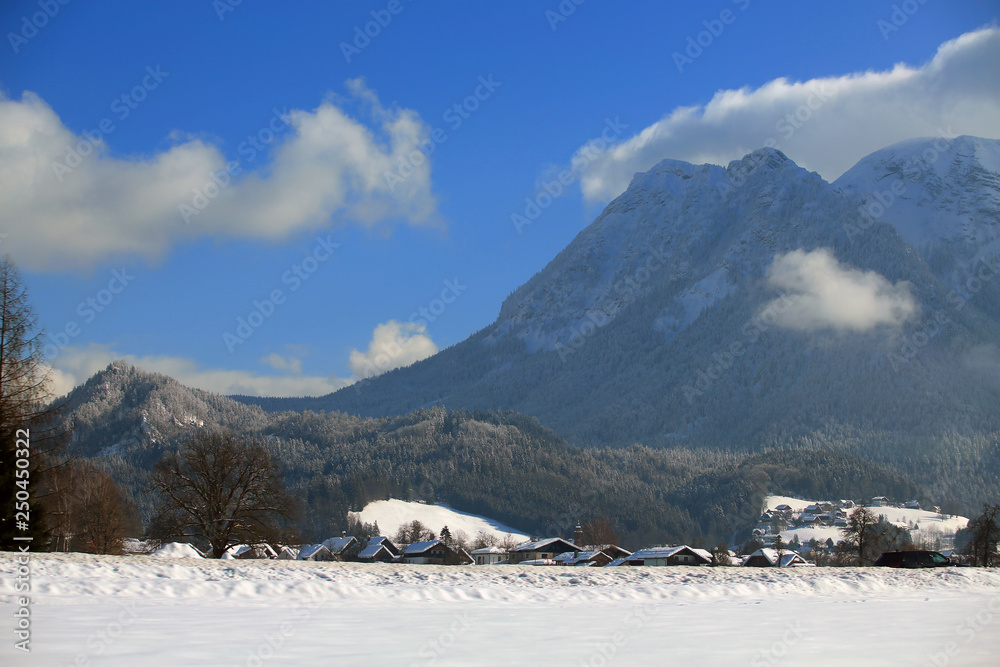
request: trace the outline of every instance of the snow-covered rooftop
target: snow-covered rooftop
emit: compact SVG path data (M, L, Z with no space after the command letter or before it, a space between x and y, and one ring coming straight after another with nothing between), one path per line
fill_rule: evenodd
M440 540L432 540L412 543L403 549L403 554L415 554L422 553L430 549L440 543Z

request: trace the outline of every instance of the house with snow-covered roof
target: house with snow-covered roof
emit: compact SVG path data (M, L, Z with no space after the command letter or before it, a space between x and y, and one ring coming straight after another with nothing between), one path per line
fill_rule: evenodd
M282 546L278 552L277 559L284 560L296 560L299 554L299 550L292 547L286 546Z
M332 561L335 559L329 549L322 544L302 545L298 555L297 560L312 561Z
M613 559L601 550L591 550L589 551L571 551L560 554L552 559L556 564L564 566L581 566L602 567L610 563Z
M705 550L692 548L686 545L678 545L676 546L663 546L640 549L625 559L624 564L632 566L672 566L687 565L692 566L709 565L713 562L711 554Z
M229 547L223 554L223 558L250 559L276 559L278 554L269 544L260 544L252 545L240 544Z
M438 539L412 543L402 549L402 562L410 564L463 565L474 563L473 558L461 548L455 549Z
M342 536L328 539L322 543L330 552L335 560L343 560L351 556L356 555L360 549L360 545L355 537L342 534Z
M791 551L782 551L780 558L777 550L769 548L762 548L754 552L748 557L743 560L743 567L785 567L809 565L798 553Z
M362 562L392 562L396 560L401 556L401 552L389 538L381 536L370 537L365 547L358 554L358 560Z
M551 560L562 553L583 551L580 547L572 542L561 538L548 538L542 540L523 542L510 551L509 563L516 564L534 560Z
M504 550L496 546L488 546L473 550L470 554L473 558L476 565L491 565L498 564L505 562L506 556Z

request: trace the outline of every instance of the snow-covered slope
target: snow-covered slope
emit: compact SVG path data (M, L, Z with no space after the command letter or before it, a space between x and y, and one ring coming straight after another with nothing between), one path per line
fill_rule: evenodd
M934 138L908 140L878 151L866 157L835 181L834 185L859 202L861 210L868 216L849 231L858 241L863 243L866 229L876 220L890 224L925 258L947 284L962 293L968 294L967 282L981 271L993 278L997 268L983 269L982 264L995 268L1000 258L1000 140L960 136L952 139Z
M416 520L438 535L443 527L447 526L452 535L456 537L461 530L470 540L481 532L503 539L507 534L519 539L528 537L525 533L489 518L462 512L441 504L429 504L392 499L370 502L359 512L351 513L354 517L365 523L377 523L382 535L393 536L401 526Z
M938 539L946 546L953 541L956 533L968 525L969 518L956 515L945 515L932 511L899 507L885 506L887 507L869 507L870 511L877 516L884 516L886 520L902 528L910 528L910 535L913 540L931 543ZM842 529L831 526L804 526L786 529L779 534L787 543L797 536L800 543L805 544L812 538L822 543L831 538L835 543L845 538ZM806 500L784 496L771 495L765 498L765 510L772 510L782 504L788 505L794 513L799 513L810 505L821 501ZM845 510L845 514L849 517L857 508Z

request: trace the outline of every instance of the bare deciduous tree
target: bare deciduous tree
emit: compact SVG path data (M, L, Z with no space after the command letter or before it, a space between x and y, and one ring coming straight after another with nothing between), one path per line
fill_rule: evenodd
M969 522L967 529L970 538L966 548L966 553L971 556L973 564L983 567L990 567L1000 564L1000 553L997 548L1000 543L1000 505L994 505L984 504L983 514Z
M74 533L73 548L77 551L88 551L99 554L124 554L123 543L128 534L142 530L137 511L126 499L120 488L109 475L88 465L79 466L81 480L73 495L75 502L71 516Z
M32 537L32 550L44 549L48 541L48 531L44 513L48 492L44 480L50 469L51 453L60 443L59 432L51 430L43 430L54 415L49 388L48 367L44 359L42 339L43 332L30 305L26 287L16 266L9 256L4 256L0 262L0 549L15 550L14 536ZM27 462L27 467L18 467L18 459ZM28 452L26 458L17 452Z
M866 507L862 506L856 509L849 517L847 527L842 529L845 535L845 539L842 543L842 551L856 555L856 564L863 566L870 565L875 554L871 553L877 537L878 518Z
M618 544L620 538L613 528L611 522L607 517L593 519L584 523L582 526L584 544L602 548Z
M203 432L196 435L178 451L167 453L155 466L151 480L152 486L162 495L153 531L162 535L199 537L210 545L212 558L220 558L228 547L234 544L265 542L279 531L282 522L290 518L294 509L294 500L285 493L280 469L262 444L240 440L228 433Z

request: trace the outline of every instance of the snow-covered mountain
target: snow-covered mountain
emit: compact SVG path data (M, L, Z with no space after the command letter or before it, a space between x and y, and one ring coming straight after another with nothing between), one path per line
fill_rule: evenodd
M975 280L993 280L1000 257L1000 141L967 136L953 138L915 139L899 143L869 155L835 181L835 185L859 202L863 216L849 232L863 243L865 231L874 220L890 223L921 255L949 287L960 293L967 293L976 286Z
M318 399L254 400L268 409L333 409L363 415L399 414L440 403L452 408L509 409L533 415L574 443L706 447L737 451L794 446L838 448L879 461L903 462L931 484L950 489L958 466L977 470L977 485L996 480L1000 355L1000 282L986 274L971 285L966 277L997 254L998 141L961 137L909 141L868 156L834 185L801 168L778 150L760 149L724 167L665 160L641 175L554 259L503 303L496 323L428 359ZM900 176L906 181L895 187L895 203L880 212L870 206L871 196Z

